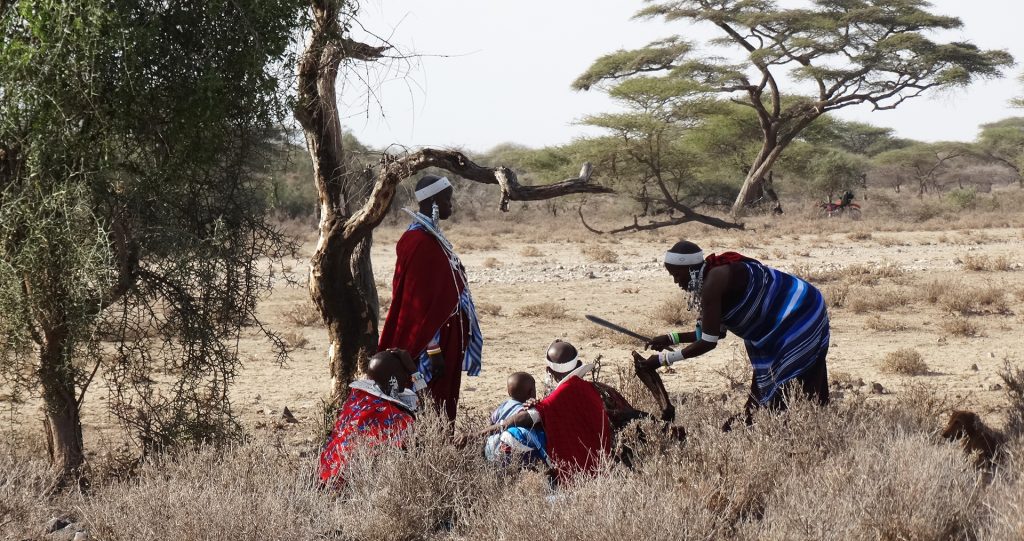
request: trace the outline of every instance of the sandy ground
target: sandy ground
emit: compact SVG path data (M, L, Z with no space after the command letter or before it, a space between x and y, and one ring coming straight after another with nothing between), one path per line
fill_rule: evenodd
M1004 400L997 371L1006 359L1019 363L1024 318L1024 275L1018 258L1024 231L1012 229L878 233L842 233L769 236L762 232L713 233L691 230L615 238L550 233L550 238L508 238L469 227L454 226L448 231L467 268L474 297L485 313L481 316L485 342L483 370L479 377L463 377L461 414L480 415L503 399L505 377L518 369L542 377L545 347L556 337L577 343L585 360L601 355L606 371L628 366L629 351L641 345L600 329L583 318L592 313L648 334L692 328L685 324L672 325L658 315L684 298L660 264L661 254L678 234L689 235L709 251L736 249L783 270L813 275L854 268L885 268L892 277L854 276L848 286L843 276L820 285L827 295L845 287L848 305L867 298L867 308L831 308L832 336L829 365L835 377L881 383L888 393L897 393L909 383L925 383L955 401L991 414ZM324 332L316 327L299 329L310 340L307 349L296 351L287 367L278 367L261 358L261 350L256 342L236 391L247 414L287 406L300 412L314 410L328 388ZM704 357L676 365L664 378L669 391L723 392L727 387L726 373L735 375L745 359L741 341L733 336ZM1004 305L996 312L982 307L964 319L977 326L977 336L953 336L943 325L956 319L946 307L922 299L922 291L930 281L969 293L995 285L1005 289ZM373 253L378 286L386 306L395 259L393 247L401 229L389 228L379 234ZM883 373L881 365L886 353L910 347L921 353L930 371L922 377ZM304 288L278 289L261 309L273 328L289 328L279 314L307 298ZM965 257L1007 258L1010 268L1000 271L970 271L962 262ZM564 307L565 316L550 315L543 302ZM894 306L872 306L872 302L883 304L892 296ZM693 320L684 310L684 322Z
M582 232L576 223L564 226L550 222L537 225L452 226L447 229L468 270L473 294L481 310L485 341L483 371L479 377L463 377L460 417L481 416L504 398L504 378L513 371L526 370L541 379L545 347L556 337L577 343L585 360L601 356L607 373L628 365L629 351L642 345L600 329L583 318L592 313L647 334L692 328L692 315L684 313L683 324L671 324L661 314L678 310L684 296L660 265L661 253L676 240L685 236L711 251L737 250L773 266L816 279L828 298L846 293L844 306L830 308L833 335L828 365L834 378L863 383L846 392L868 392L875 381L887 391L870 399L886 400L912 384L926 384L943 396L990 416L1005 402L997 372L1006 360L1022 362L1021 339L1024 334L1024 260L1020 254L1024 233L1020 228L894 232L873 232L871 223L806 224L805 231L788 234L766 228L741 232L715 232L703 227L680 226L672 230L619 237L598 236ZM241 343L245 365L234 389L234 401L244 424L251 428L272 425L286 405L306 427L313 429L329 387L325 332L316 324L298 325L292 313L312 309L304 286L279 287L261 304L260 314L269 326L296 341L309 340L284 366L274 362L269 344L251 332ZM745 361L741 340L731 336L702 358L677 364L664 378L669 390L720 393L728 388L727 374L740 378ZM372 253L383 306L387 305L395 259L394 246L403 226L381 227ZM928 302L925 292L930 289L979 296L996 286L1004 291L999 303L976 307L967 317L953 316L946 304ZM930 370L925 376L906 376L882 372L885 355L903 347L919 351ZM86 402L84 421L90 438L113 425L99 386ZM26 404L12 422L38 428L38 410ZM951 335L950 324L965 320L977 328L976 336ZM1002 270L968 270L963 261L997 261ZM564 317L553 313L542 302L564 307ZM294 271L303 275L305 260L295 260ZM303 247L303 258L313 250L311 241ZM523 315L531 308L540 315Z

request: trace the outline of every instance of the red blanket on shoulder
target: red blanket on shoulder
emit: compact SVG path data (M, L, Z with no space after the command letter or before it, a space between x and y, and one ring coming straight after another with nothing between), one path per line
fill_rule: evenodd
M536 407L547 437L546 451L557 468L559 480L563 481L576 472L594 473L602 459L611 453L611 426L600 395L591 384L576 376L570 376L550 394L538 403Z

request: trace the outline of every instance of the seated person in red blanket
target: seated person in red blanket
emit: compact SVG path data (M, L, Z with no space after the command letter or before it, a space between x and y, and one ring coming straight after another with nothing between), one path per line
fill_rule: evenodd
M410 356L405 350L393 349L379 352L370 358L367 369L368 379L357 380L351 384L348 398L342 408L329 438L320 453L318 475L321 483L330 484L342 481L344 467L357 445L371 445L387 444L401 446L404 437L412 428L418 403L418 397L414 389L418 390L427 386Z
M594 474L602 460L611 454L611 425L600 395L591 383L582 378L593 369L593 365L582 363L575 347L568 342L556 341L549 348L546 356L547 372L556 385L549 395L538 401L528 401L525 409L481 431L481 437L504 432L511 428L543 428L546 439L543 449L543 453L559 481L565 481L575 473Z

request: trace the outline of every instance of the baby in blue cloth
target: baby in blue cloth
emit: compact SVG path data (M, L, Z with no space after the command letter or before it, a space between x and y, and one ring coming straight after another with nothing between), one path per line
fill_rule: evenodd
M490 436L485 445L485 457L490 461L507 463L513 458L520 456L526 463L547 462L545 450L546 439L543 430L512 427L500 433ZM489 418L492 425L500 423L523 409L525 402L536 399L536 383L534 378L526 372L515 372L507 378L507 391L510 398L505 401L494 410Z

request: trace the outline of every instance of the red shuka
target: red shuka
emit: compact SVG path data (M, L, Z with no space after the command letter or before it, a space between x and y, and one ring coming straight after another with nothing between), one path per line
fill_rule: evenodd
M611 453L611 425L600 395L591 384L576 376L569 376L555 390L536 405L547 438L546 451L557 467L559 480L563 481L576 472L594 473L602 459Z
M377 445L384 443L400 446L407 431L413 426L414 418L411 413L399 405L359 389L352 388L346 401L338 416L330 437L320 452L318 474L321 481L326 484L343 482L343 469L355 445Z
M392 301L380 334L379 349L396 348L405 349L416 359L424 352L436 333L440 330L439 345L445 360L444 376L430 379L428 387L437 407L444 405L448 418L454 420L458 398L464 352L469 340L470 326L461 313L454 314L465 285L457 272L453 274L448 255L434 236L424 230L412 229L403 234L396 246L397 258L392 290Z

